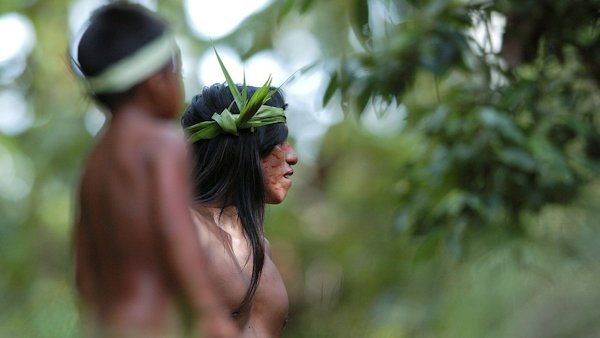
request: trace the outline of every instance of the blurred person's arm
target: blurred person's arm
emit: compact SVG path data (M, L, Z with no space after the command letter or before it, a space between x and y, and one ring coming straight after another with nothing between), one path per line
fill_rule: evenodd
M205 256L201 247L197 231L192 221L190 209L191 200L188 163L183 142L170 140L161 145L156 154L155 162L152 169L155 188L152 198L155 202L155 214L157 218L155 223L159 226L158 232L163 238L164 251L170 271L174 274L174 278L183 293L184 301L193 309L195 325L200 325L205 337L237 337L237 328L218 297L206 269Z

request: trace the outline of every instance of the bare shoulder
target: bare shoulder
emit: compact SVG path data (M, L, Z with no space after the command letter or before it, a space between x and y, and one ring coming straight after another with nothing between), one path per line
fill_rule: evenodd
M186 145L184 139L184 135L178 130L172 126L168 125L163 125L154 130L154 135L152 143L152 147L155 152L159 154L163 154L165 156L176 156L180 157L185 155L186 151Z
M263 238L264 244L264 249L265 253L268 257L272 258L272 247L270 243L266 237Z

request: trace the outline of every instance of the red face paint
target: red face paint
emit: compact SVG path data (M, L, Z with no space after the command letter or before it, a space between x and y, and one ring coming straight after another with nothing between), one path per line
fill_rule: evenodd
M263 159L261 161L265 182L266 202L272 204L276 204L280 203L284 200L291 185L291 176L293 172L292 166L297 163L297 155L287 141L282 144L277 146Z

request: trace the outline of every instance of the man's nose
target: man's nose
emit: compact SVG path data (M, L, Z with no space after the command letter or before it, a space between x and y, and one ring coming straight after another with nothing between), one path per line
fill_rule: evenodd
M288 164L293 165L297 164L298 160L298 158L297 154L294 149L290 145L288 150L287 150L285 159Z

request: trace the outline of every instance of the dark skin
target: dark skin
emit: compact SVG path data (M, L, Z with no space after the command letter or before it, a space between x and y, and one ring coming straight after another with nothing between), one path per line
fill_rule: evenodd
M202 245L208 257L208 268L215 281L216 291L225 302L225 305L240 328L240 337L265 338L274 338L282 335L288 316L288 295L280 273L272 260L271 247L266 238L264 239L265 259L257 289L249 306L238 313L237 311L250 285L252 270L252 254L250 245L237 215L236 206L219 207L219 202L212 205L198 203L193 206L194 221L198 229ZM266 195L266 203L277 204L284 200L291 185L292 166L296 164L298 160L296 153L286 140L261 161Z
M198 233L193 224L188 206L190 202L188 168L185 146L182 136L170 123L181 104L181 88L179 76L167 67L150 77L138 86L131 98L111 111L112 118L89 154L80 183L77 220L74 229L76 283L90 322L106 336L127 337L155 337L180 336L182 325L180 309L185 307L190 314L195 332L202 337L238 337L238 331L215 292L212 280L205 274L205 256L198 240Z

